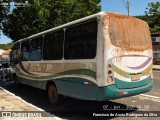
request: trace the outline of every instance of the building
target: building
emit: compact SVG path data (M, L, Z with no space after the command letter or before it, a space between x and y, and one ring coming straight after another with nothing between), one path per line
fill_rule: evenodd
M9 54L3 54L6 53L6 51L1 49L0 50L0 62L5 61L9 59Z
M151 33L152 40L153 54L153 64L160 64L160 33L153 33L152 35Z
M3 58L2 57L2 53L6 51L4 50L0 49L0 62Z
M5 53L5 50L0 49L0 54L1 56L4 51Z

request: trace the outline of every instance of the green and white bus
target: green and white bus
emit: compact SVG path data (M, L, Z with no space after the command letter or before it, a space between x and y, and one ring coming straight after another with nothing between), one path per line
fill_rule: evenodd
M13 78L15 82L25 84L48 91L48 96L51 103L56 104L60 99L60 95L72 97L77 99L103 101L141 94L151 90L153 84L152 77L152 44L149 29L147 23L134 17L113 13L102 12L80 19L68 23L39 33L20 40L15 43L12 49L11 58L11 64L10 69L13 74Z

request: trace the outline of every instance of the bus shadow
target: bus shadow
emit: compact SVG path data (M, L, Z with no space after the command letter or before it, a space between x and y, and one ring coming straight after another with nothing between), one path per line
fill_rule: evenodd
M65 119L77 119L101 119L106 119L106 116L108 120L109 119L117 117L115 114L125 115L127 113L131 113L138 110L138 108L134 107L130 108L129 109L127 105L112 101L107 101L101 102L93 101L79 100L67 97L64 98L62 102L58 105L51 105L48 99L46 92L42 90L25 85L22 85L18 88L14 88L12 82L9 83L2 86L2 87L15 95L20 97L27 102L32 104L40 108L49 113L58 117L61 117Z

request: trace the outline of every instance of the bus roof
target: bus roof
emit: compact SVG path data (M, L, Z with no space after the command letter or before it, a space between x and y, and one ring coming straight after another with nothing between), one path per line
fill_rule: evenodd
M40 32L36 34L30 36L19 40L14 43L20 42L24 40L30 39L38 36L43 35L49 32L51 32L55 30L61 29L71 25L73 25L77 23L92 19L100 17L101 15L105 13L109 13L110 16L110 14L115 15L120 15L125 16L127 15L118 14L118 13L104 12L101 12L88 16L85 17L71 22L69 22L65 24L52 28L45 31Z

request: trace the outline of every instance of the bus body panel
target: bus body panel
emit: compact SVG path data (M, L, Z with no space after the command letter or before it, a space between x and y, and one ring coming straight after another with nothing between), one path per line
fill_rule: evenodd
M150 80L150 77L149 79L149 83L147 85L143 85L143 86L130 89L118 89L116 85L112 85L104 87L99 88L99 101L113 100L114 99L126 97L132 96L140 94L145 93L151 90L153 85L153 81ZM131 83L127 84L130 85L130 84Z
M99 87L104 85L104 78L105 80L104 75L104 69L105 67L104 62L105 64L104 59L104 37L102 29L103 27L102 23L103 21L103 16L101 16L101 19L100 17L98 27L98 31L97 35L98 33L97 40L97 48L96 63L97 69L96 74L97 84Z
M90 84L86 84L75 82L75 80L80 81L87 82L91 82L85 79L77 78L71 77L73 78L65 77L67 78L61 78L56 80L52 80L56 85L60 87L57 87L58 93L66 96L75 98L83 100L91 100L102 101L111 100L119 98L127 97L143 93L150 91L153 85L153 81L150 81L150 78L145 79L150 82L147 83L147 84L140 87L129 89L118 89L116 85L111 85L104 87L99 87L95 84L94 83ZM32 79L22 78L24 77L20 77L17 79L19 79L21 83L45 90L45 85L47 84L47 80L43 80L39 81L39 80L36 81ZM128 83L124 83L129 86L132 84Z

